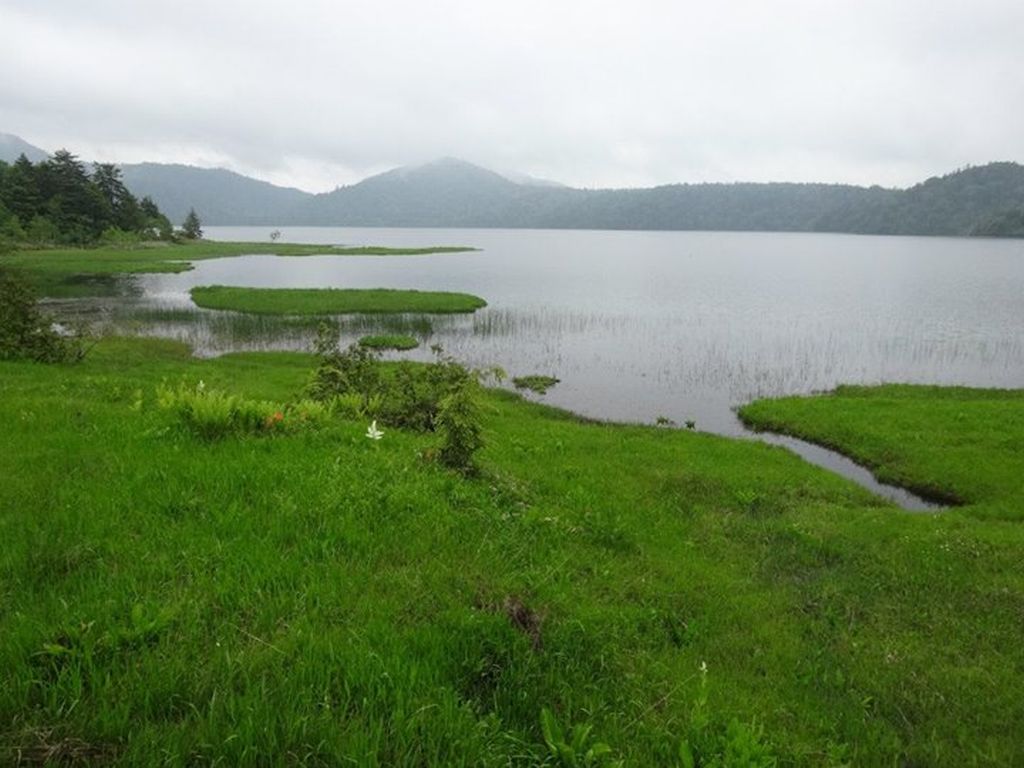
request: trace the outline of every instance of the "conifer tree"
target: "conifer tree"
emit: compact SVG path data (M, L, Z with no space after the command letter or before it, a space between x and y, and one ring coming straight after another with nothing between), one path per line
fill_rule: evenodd
M191 208L183 224L183 232L185 237L189 239L200 239L202 236L202 229L200 220L194 209Z

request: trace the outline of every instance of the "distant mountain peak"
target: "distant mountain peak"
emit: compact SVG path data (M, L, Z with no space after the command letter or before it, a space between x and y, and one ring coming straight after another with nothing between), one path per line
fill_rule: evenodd
M454 156L444 156L417 166L406 166L405 170L409 172L442 170L480 174L493 177L498 176L517 185L533 187L541 187L564 188L568 186L559 182L535 177L516 171L512 171L491 169Z
M33 145L16 135L5 133L0 133L0 161L11 163L15 162L22 153L33 163L45 161L50 155L45 150Z
M432 167L439 168L450 167L471 169L486 170L486 169L463 159L452 156L443 156L423 164L417 167Z
M404 166L369 177L353 185L358 188L383 188L395 185L450 189L454 187L503 187L514 188L516 184L500 174L465 160L449 156L445 156L422 164Z
M522 186L533 187L556 188L568 189L568 185L560 182L548 179L535 177L527 174L515 171L499 171L499 173L507 179Z

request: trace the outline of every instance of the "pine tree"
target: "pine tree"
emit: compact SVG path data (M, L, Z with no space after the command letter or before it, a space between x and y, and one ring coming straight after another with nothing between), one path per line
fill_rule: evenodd
M200 220L194 209L190 209L189 213L183 223L183 232L185 237L189 239L200 239L203 235Z
M41 211L43 200L39 176L37 169L22 153L6 174L5 194L8 209L19 218L23 225L27 223Z
M102 231L112 223L113 213L99 188L90 180L83 165L76 156L63 149L57 151L50 160L41 165L43 186L48 202L45 213L57 227L61 236L67 243L87 243L96 240Z
M126 231L133 232L141 230L145 224L145 220L139 208L138 202L125 186L122 180L121 171L115 164L97 164L92 175L92 182L98 189L112 212L112 225Z

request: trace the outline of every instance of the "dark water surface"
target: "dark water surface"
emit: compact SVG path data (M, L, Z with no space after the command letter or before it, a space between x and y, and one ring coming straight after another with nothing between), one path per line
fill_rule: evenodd
M732 408L755 398L826 390L842 383L908 382L1003 387L1024 387L1024 242L1008 240L855 236L828 234L313 228L282 228L282 242L399 246L464 245L481 248L479 252L406 257L245 257L196 262L192 272L138 278L151 323L142 330L184 338L209 355L237 348L303 348L312 334L307 323L274 330L274 321L218 317L206 323L178 316L172 309L189 307L188 288L211 284L278 287L387 287L464 291L485 297L490 306L474 315L430 319L430 340L473 365L501 365L512 375L545 373L562 379L544 400L586 415L616 420L650 422L660 415L724 435L744 434ZM222 240L267 240L270 227L209 227L206 237ZM348 333L352 338L395 323L394 318L355 321Z

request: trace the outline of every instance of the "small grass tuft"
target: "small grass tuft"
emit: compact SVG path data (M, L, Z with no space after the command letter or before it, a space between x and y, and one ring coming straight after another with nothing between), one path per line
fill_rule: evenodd
M359 339L359 344L364 347L382 350L408 350L413 349L419 346L419 341L415 338L411 336L398 334L389 334L385 335L370 335L364 336Z
M541 395L546 394L549 389L560 383L559 379L554 376L535 374L512 378L513 385L518 389L525 389Z

